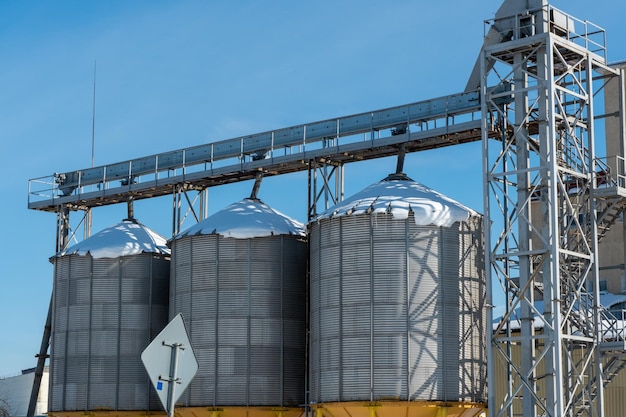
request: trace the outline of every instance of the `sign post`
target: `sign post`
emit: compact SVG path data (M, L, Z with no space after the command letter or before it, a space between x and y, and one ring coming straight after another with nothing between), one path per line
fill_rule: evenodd
M141 358L152 383L169 417L173 417L175 404L198 371L198 364L192 349L182 316L179 312L170 322L155 338L142 353ZM163 388L167 383L167 389Z

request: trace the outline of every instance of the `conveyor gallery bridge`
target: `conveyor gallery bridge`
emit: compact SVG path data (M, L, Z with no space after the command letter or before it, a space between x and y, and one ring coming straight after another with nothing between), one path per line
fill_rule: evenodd
M328 172L341 167L346 163L429 149L481 140L481 111L479 91L451 95L395 107L290 127L177 150L126 161L33 179L29 181L28 209L54 212L62 210L87 210L94 207L171 194L180 188L201 191L213 186L253 179L259 175L268 176L308 170L310 183L309 217L316 213L315 204L322 192L315 189L329 186ZM323 180L317 185L317 171L321 171Z

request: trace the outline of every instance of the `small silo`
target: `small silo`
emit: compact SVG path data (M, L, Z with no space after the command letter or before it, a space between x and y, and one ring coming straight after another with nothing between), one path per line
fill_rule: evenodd
M486 331L484 258L482 240L482 215L400 174L394 174L336 205L320 215L309 224L310 258L310 403L319 416L346 415L367 415L368 410L380 417L400 415L431 416L476 415L482 411L487 400L486 377Z
M172 257L170 299L170 317L182 312L199 367L198 372L179 401L185 407L198 407L198 414L207 409L219 411L220 415L275 416L278 409L282 416L301 415L305 388L306 264L308 252L304 225L274 210L256 198L247 198L225 208L178 235L171 242Z
M53 310L50 369L49 411L58 416L75 411L83 412L98 410L162 410L161 405L152 387L140 358L141 352L167 323L170 258L165 239L135 220L126 220L99 232L53 257L54 269Z

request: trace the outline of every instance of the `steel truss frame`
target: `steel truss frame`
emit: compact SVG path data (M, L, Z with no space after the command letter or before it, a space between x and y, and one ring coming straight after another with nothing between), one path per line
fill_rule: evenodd
M316 217L320 213L342 201L344 197L344 164L341 162L334 163L323 158L309 161L308 176L308 211L307 220L311 220Z
M195 188L183 183L174 185L172 195L173 199L172 236L178 235L184 228L184 224L186 219L192 216L195 224L206 218L208 214L208 188ZM192 199L189 195L192 191L196 193Z
M312 219L321 212L343 200L344 194L344 164L340 162L331 162L322 158L318 160L314 159L308 162L308 220ZM172 237L182 231L187 220L192 220L194 224L200 222L208 216L209 189L184 183L180 183L172 185ZM70 205L61 205L57 207L56 249L57 253L67 248L79 229L84 229L84 240L91 235L90 208L76 208ZM70 223L70 213L75 210L85 211L73 233ZM128 196L129 218L133 217L132 196ZM257 180L261 181L262 173Z
M491 416L603 416L603 403L602 388L601 317L597 256L598 230L595 191L599 185L599 168L594 143L594 102L602 87L602 77L615 71L607 67L605 58L553 31L551 19L553 8L545 7L534 15L515 16L515 31L501 43L485 46L481 52L481 97L483 120L484 205L485 209L487 282L499 286L505 298L505 310L489 338L489 407ZM503 398L495 398L494 361L502 361L506 366L507 382ZM488 140L488 123L498 123L503 133L500 141ZM530 20L535 34L523 30ZM488 302L493 304L491 287Z

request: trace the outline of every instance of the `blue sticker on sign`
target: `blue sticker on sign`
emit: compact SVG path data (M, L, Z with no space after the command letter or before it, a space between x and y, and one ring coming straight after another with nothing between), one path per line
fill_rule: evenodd
M163 383L160 381L158 382L157 383L156 389L160 391L161 390L163 389Z

